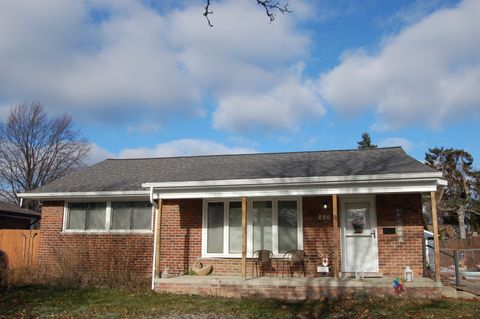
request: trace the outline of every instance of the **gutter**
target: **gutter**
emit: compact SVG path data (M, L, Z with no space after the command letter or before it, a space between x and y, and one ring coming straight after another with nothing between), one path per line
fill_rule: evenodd
M131 191L100 191L78 192L54 192L36 193L32 192L24 193L19 193L16 195L22 199L26 198L29 199L46 200L50 199L54 200L65 199L73 199L94 198L98 199L103 198L114 198L137 197L149 197L149 192L145 190L133 190Z
M153 197L154 193L154 187L150 187L150 202L154 208L155 210L155 223L154 234L153 253L152 270L152 274L151 289L154 290L155 286L156 261L157 251L157 245L156 245L158 238L158 234L157 230L158 226L158 222L159 218L158 219L159 211L159 206L155 201Z

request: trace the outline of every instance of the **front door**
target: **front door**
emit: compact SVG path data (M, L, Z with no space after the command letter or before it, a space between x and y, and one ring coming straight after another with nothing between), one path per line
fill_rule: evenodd
M342 244L342 272L354 272L358 271L365 272L378 272L378 247L376 223L376 215L374 201L374 197L362 197L348 198L348 197L341 200L341 222Z

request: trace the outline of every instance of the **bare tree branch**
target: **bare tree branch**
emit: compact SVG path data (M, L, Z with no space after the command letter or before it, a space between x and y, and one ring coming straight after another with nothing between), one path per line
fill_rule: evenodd
M275 16L274 11L276 10L281 13L283 14L293 12L288 9L288 3L286 3L282 6L279 1L273 2L270 0L257 0L257 4L263 6L265 10L267 16L269 17L270 21L274 21L275 20Z
M287 13L291 13L292 11L288 9L288 2L282 4L280 0L274 0L276 1L268 0L256 0L257 4L263 7L267 16L271 22L275 20L275 12L279 12L283 14ZM209 26L214 27L210 20L209 15L213 14L213 12L210 8L211 4L211 0L206 0L205 10L203 14L205 17Z
M207 2L205 8L205 12L203 14L205 17L209 26L212 27L213 27L213 25L210 20L208 16L211 14L213 14L213 11L210 11L210 4L211 6L210 0L207 0Z
M83 162L91 149L87 139L82 137L79 131L75 129L71 118L65 115L49 118L40 103L24 103L13 108L5 123L0 123L0 196L11 202L18 202L17 193L34 189L70 173L84 166ZM32 203L29 208L36 208L36 203Z

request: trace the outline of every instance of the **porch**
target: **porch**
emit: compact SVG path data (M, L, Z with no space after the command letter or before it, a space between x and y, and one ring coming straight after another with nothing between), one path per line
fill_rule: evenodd
M393 277L371 278L366 278L362 281L352 278L314 277L259 277L244 279L240 276L186 276L167 278L159 278L155 279L154 291L181 294L186 294L232 298L264 298L298 300L311 299L318 299L324 297L334 297L363 294L379 296L396 295L393 285ZM424 298L440 298L442 294L442 284L427 278L417 278L412 282L405 283L403 295Z

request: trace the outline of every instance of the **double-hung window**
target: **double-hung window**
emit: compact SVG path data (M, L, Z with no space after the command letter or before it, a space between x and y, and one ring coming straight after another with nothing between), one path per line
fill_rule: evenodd
M271 250L275 255L279 256L292 249L301 249L303 245L302 240L302 221L300 207L300 199L283 199L253 200L248 202L247 219L247 255L257 250L264 249ZM242 245L242 217L241 200L207 200L204 207L202 251L205 257L240 257Z

